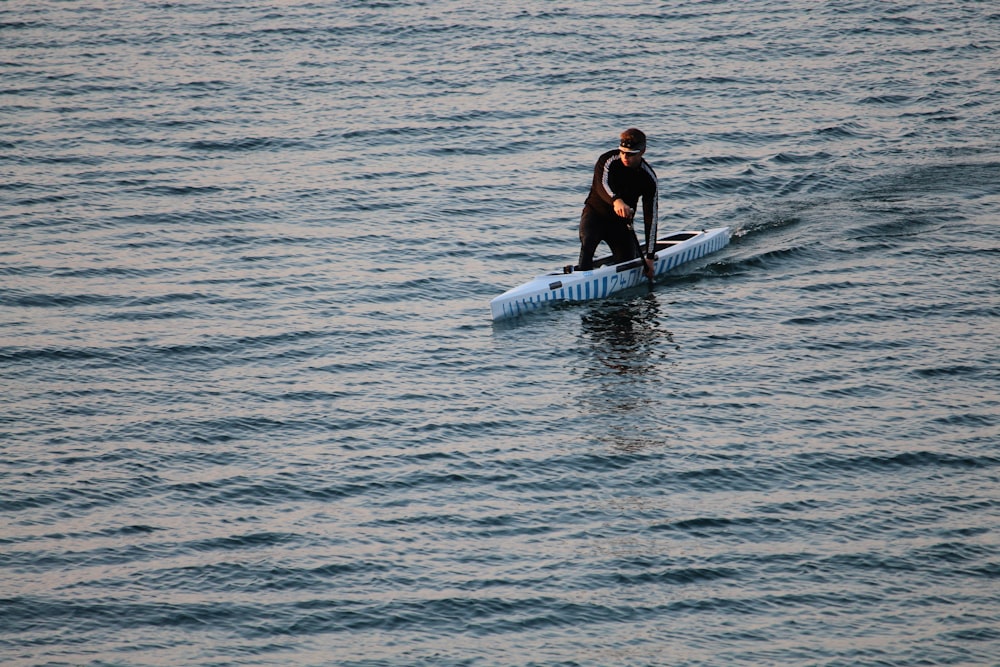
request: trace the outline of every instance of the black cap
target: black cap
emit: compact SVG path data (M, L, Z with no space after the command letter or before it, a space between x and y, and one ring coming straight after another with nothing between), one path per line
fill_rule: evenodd
M619 150L629 153L637 153L646 149L646 137L644 133L635 128L630 128L621 133L620 138Z

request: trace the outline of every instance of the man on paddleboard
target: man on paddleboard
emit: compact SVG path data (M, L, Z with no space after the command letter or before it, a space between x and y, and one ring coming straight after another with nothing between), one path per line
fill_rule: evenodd
M646 146L646 135L638 129L630 128L621 133L619 148L600 155L595 165L592 185L583 210L579 230L581 248L579 263L579 270L592 270L594 254L600 242L604 241L611 248L615 264L637 257L640 252L644 253L647 275L652 276L657 226L657 207L658 201L657 178L653 170L643 157ZM640 196L642 200L645 242L645 247L640 249L632 224Z

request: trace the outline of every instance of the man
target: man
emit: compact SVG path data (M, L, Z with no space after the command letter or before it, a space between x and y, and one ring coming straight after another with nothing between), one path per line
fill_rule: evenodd
M592 270L594 254L600 242L604 241L611 248L615 264L637 257L637 251L641 252L632 225L640 196L642 200L645 241L645 271L648 277L653 275L653 258L657 229L657 209L658 201L657 178L653 170L643 157L646 146L646 135L638 129L630 128L621 133L619 147L600 156L595 165L592 185L582 213L579 231L581 246L578 270Z

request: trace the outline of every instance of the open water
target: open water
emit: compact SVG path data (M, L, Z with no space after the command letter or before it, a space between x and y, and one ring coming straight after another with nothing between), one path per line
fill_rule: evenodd
M0 5L0 660L3 665L1000 665L1000 9L995 2L925 0L569 2L10 0ZM577 257L576 224L595 158L629 125L646 130L661 187L661 230L732 225L732 245L657 282L610 299L492 324L487 303L496 294Z

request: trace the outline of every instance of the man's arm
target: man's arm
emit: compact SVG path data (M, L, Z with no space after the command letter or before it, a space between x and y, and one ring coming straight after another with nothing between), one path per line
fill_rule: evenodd
M655 252L655 244L658 232L658 180L654 172L649 166L644 164L644 168L651 180L651 189L644 193L642 199L643 203L644 223L644 229L646 245L646 251L649 256Z

